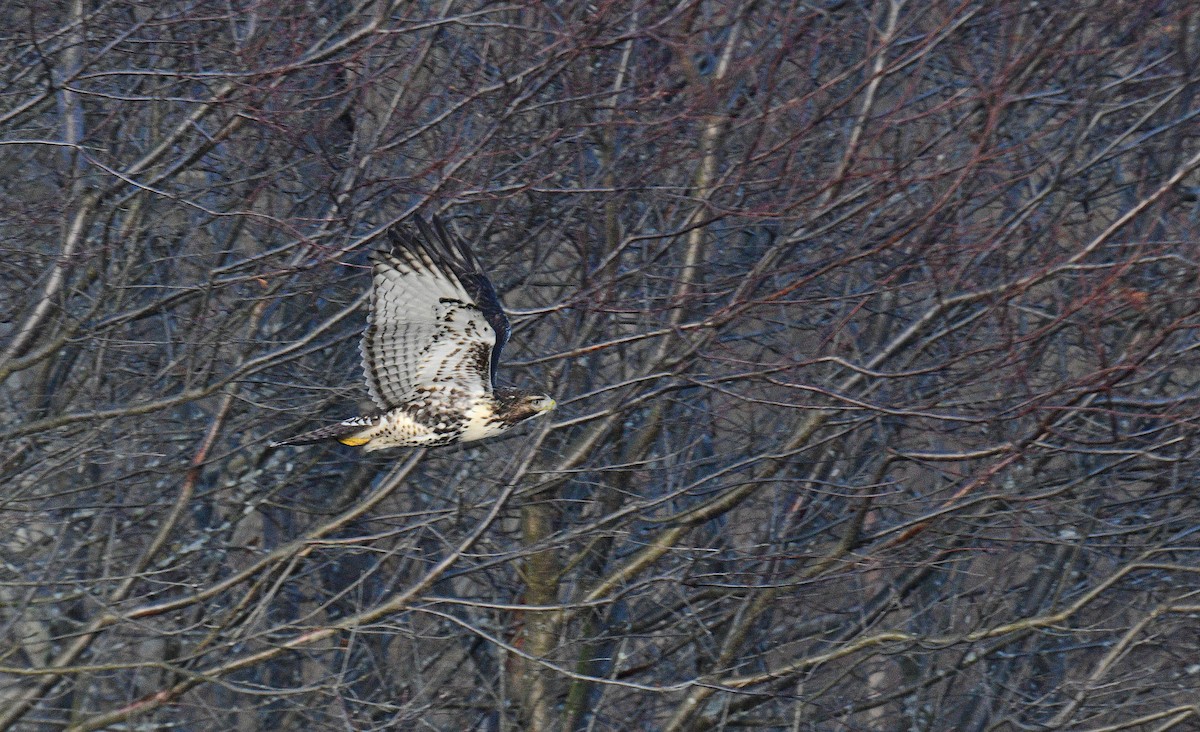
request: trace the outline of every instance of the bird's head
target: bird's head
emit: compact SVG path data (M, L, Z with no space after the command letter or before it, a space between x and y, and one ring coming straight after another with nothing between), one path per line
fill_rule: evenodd
M551 411L557 407L555 400L547 395L534 394L513 389L506 389L502 388L496 390L496 398L499 405L498 413L507 421L515 424L541 415Z

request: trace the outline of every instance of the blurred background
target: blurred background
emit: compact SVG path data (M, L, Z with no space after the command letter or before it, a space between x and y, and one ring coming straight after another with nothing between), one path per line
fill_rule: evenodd
M1200 8L1182 0L1043 2L644 0L537 2L334 0L16 0L0 10L0 730L823 730L1179 730L1200 728L1200 514L1197 443L1200 186ZM499 440L426 451L363 452L339 445L268 449L269 441L359 413L366 398L357 349L369 279L366 258L381 230L415 213L440 215L472 244L515 322L500 381L554 394L560 410Z

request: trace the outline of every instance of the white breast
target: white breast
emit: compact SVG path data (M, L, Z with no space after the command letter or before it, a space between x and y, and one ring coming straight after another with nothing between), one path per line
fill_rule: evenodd
M467 412L466 424L461 437L461 441L472 441L492 437L505 431L503 424L492 420L495 414L493 404L489 401L481 399L475 402Z

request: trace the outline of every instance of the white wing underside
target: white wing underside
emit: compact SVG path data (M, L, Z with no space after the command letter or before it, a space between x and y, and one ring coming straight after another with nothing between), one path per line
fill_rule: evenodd
M374 265L371 313L360 347L363 367L371 397L382 410L408 402L422 387L458 388L469 394L491 394L489 363L491 350L495 343L495 332L454 275L442 271L423 253L402 252L383 255Z

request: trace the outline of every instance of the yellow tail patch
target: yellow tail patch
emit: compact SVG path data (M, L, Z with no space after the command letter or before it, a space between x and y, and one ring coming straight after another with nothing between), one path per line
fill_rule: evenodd
M365 437L355 436L338 437L338 441L349 446L359 446L368 442L369 438Z

